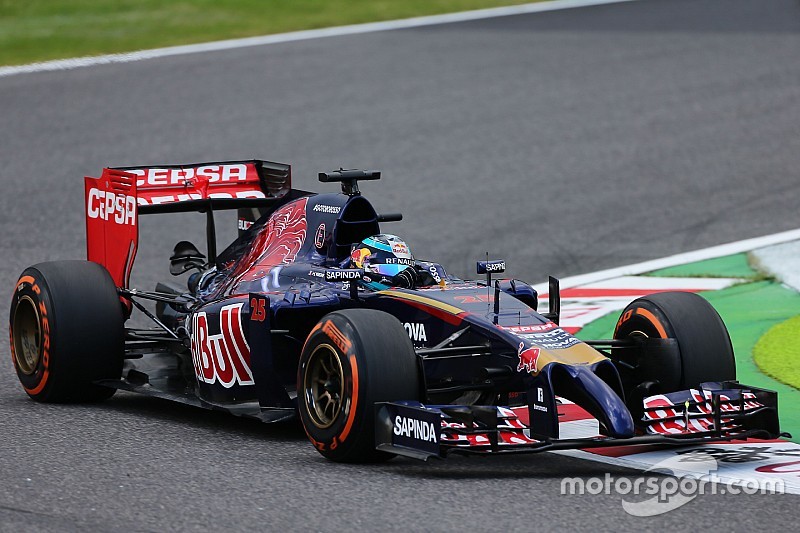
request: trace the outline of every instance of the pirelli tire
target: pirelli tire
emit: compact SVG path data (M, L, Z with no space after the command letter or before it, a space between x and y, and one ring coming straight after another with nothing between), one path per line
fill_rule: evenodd
M658 382L658 391L664 393L698 387L701 382L731 380L736 379L736 368L733 349L728 331L720 316L709 302L697 294L684 292L663 292L636 299L624 309L615 328L614 339L623 339L631 337L668 338L676 339L678 356L666 351L653 360L647 360L647 353L639 361L628 361L636 368L632 370L619 364L626 392L642 382Z
M351 309L333 312L323 317L307 338L300 358L298 372L298 404L301 421L310 441L323 456L337 462L360 463L377 462L390 459L394 455L375 450L375 402L418 399L420 395L420 382L416 355L408 335L399 321L388 313L364 309Z
M25 391L32 399L42 402L87 402L103 400L112 396L116 390L94 384L96 380L117 378L121 375L124 351L124 316L115 285L106 269L96 263L85 261L58 261L37 264L24 270L19 279L12 298L10 313L10 338L12 358L18 378Z

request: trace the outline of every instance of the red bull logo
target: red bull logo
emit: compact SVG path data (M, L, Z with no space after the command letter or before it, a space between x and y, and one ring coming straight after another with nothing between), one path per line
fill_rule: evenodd
M540 349L536 347L525 348L524 342L520 342L518 349L519 365L518 363L517 371L523 371L537 373L539 370L537 364L540 353Z
M351 261L353 265L357 268L364 268L364 262L370 257L371 253L368 248L361 248L354 250L351 254Z
M399 243L395 242L396 243L392 243L392 252L396 255L400 256L405 255L410 255L409 249L408 249L407 245L403 243Z
M244 334L241 319L243 303L237 303L221 307L219 319L220 334L210 334L207 314L203 312L198 313L192 317L191 351L196 374L199 381L211 384L218 382L225 388L231 388L234 384L245 385L253 385L254 381L250 365L250 349Z

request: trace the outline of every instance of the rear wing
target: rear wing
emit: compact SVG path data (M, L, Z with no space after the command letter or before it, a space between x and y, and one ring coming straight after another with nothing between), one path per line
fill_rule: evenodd
M209 244L209 260L214 261L216 244L213 210L267 207L291 191L291 169L289 165L259 160L249 160L177 165L141 166L105 168L99 178L85 176L85 199L87 242L87 259L103 265L109 272L118 287L128 288L132 267L138 246L138 214L187 212L194 211L207 213L207 232Z

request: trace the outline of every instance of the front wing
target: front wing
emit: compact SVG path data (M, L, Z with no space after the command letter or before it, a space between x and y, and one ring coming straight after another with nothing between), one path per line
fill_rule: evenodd
M703 383L700 388L644 398L644 416L639 425L641 434L628 438L614 438L602 435L575 439L548 438L537 434L521 419L520 409L500 406L426 405L415 401L387 402L376 404L376 449L421 460L433 457L443 458L452 453L469 454L509 454L628 445L693 445L712 442L760 438L773 439L783 435L779 430L776 392L742 385L735 382Z

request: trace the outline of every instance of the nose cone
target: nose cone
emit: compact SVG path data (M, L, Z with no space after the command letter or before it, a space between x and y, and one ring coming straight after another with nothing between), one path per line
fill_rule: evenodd
M635 430L634 422L629 410L622 399L613 388L595 373L599 365L568 365L555 363L548 366L550 380L555 394L574 402L585 409L602 423L608 435L617 438L626 438L634 436Z

